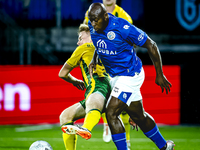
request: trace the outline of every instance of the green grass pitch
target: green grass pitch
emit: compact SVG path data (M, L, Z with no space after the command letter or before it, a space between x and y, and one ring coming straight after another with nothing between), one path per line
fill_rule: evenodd
M58 125L42 125L38 126L0 126L0 150L27 150L32 143L37 140L44 140L50 143L54 150L65 150L64 145L62 139L62 133ZM200 150L200 126L160 126L159 128L162 134L167 140L169 139L174 141L176 146L175 145L175 150ZM86 141L86 140L79 137L78 138L77 146L77 150L96 150L94 149L103 150L117 150L113 142L108 143L104 143L102 139L102 135L103 127L102 125L97 125L92 132L92 138ZM131 150L157 150L158 148L147 138L143 134L140 129L137 133L137 131L131 130Z

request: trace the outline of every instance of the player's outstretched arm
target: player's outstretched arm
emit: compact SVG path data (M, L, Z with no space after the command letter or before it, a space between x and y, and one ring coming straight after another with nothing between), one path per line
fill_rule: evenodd
M76 78L71 75L70 73L73 68L69 65L66 63L65 63L61 69L59 73L59 77L68 82L71 83L76 87L81 90L84 90L85 88L84 82L83 81Z
M163 73L162 68L162 62L159 50L156 43L149 37L148 36L147 40L142 47L143 47L147 48L149 55L153 63L156 70L156 84L160 86L162 90L163 93L165 88L166 92L167 95L169 91L170 93L170 89L172 85L171 84L166 78Z

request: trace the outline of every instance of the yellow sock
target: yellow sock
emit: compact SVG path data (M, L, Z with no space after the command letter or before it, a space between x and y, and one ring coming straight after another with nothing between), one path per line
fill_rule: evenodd
M63 136L63 140L66 150L76 150L77 136L78 135L69 135L65 133L63 133L62 136ZM64 124L65 125L72 125L75 123L72 121L70 121Z
M93 129L96 124L98 124L99 121L101 117L101 112L97 109L93 109L91 110L86 114L83 126L82 127L86 128L90 131Z
M104 113L102 113L102 118L104 123L107 123L106 114Z
M130 140L130 128L129 119L129 115L128 114L123 112L120 116L124 124L126 133L126 139L129 140Z
M76 150L77 136L78 135L71 134L69 135L65 133L63 133L63 139L66 150Z

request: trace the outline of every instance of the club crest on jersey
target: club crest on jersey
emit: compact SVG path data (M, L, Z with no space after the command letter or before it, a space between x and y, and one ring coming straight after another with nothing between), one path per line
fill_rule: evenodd
M115 37L116 36L114 32L113 31L109 31L107 34L107 38L110 40L113 40Z
M198 27L200 24L200 1L198 0L176 0L176 15L177 19L181 26L183 26L186 30L191 31Z
M127 102L132 94L131 92L124 92L122 91L118 97L118 99L119 99L125 103Z

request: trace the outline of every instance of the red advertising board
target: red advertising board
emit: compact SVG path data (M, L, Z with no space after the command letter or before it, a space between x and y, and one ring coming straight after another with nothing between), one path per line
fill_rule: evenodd
M58 123L60 113L67 107L84 99L84 92L77 89L71 84L66 82L58 77L58 73L62 66L59 65L55 66L35 66L27 65L23 66L17 65L8 66L2 65L0 68L0 124L28 124L51 123ZM145 110L152 115L157 123L168 124L175 125L180 123L180 66L163 66L164 73L168 79L172 84L171 92L169 94L161 93L160 87L155 84L155 71L153 66L144 66L145 74L145 80L141 90L143 97L143 102ZM72 71L72 75L80 79L82 79L80 68L76 68ZM81 120L77 122L84 122ZM99 122L102 123L102 120Z
M145 74L145 80L143 85L142 86L141 90L143 98L143 102L145 111L152 115L157 123L164 124L175 125L180 124L180 84L181 86L180 79L180 66L163 66L163 70L165 75L170 83L172 84L171 91L168 95L164 90L163 94L161 88L156 84L155 83L155 78L156 74L155 70L153 66L144 66Z

